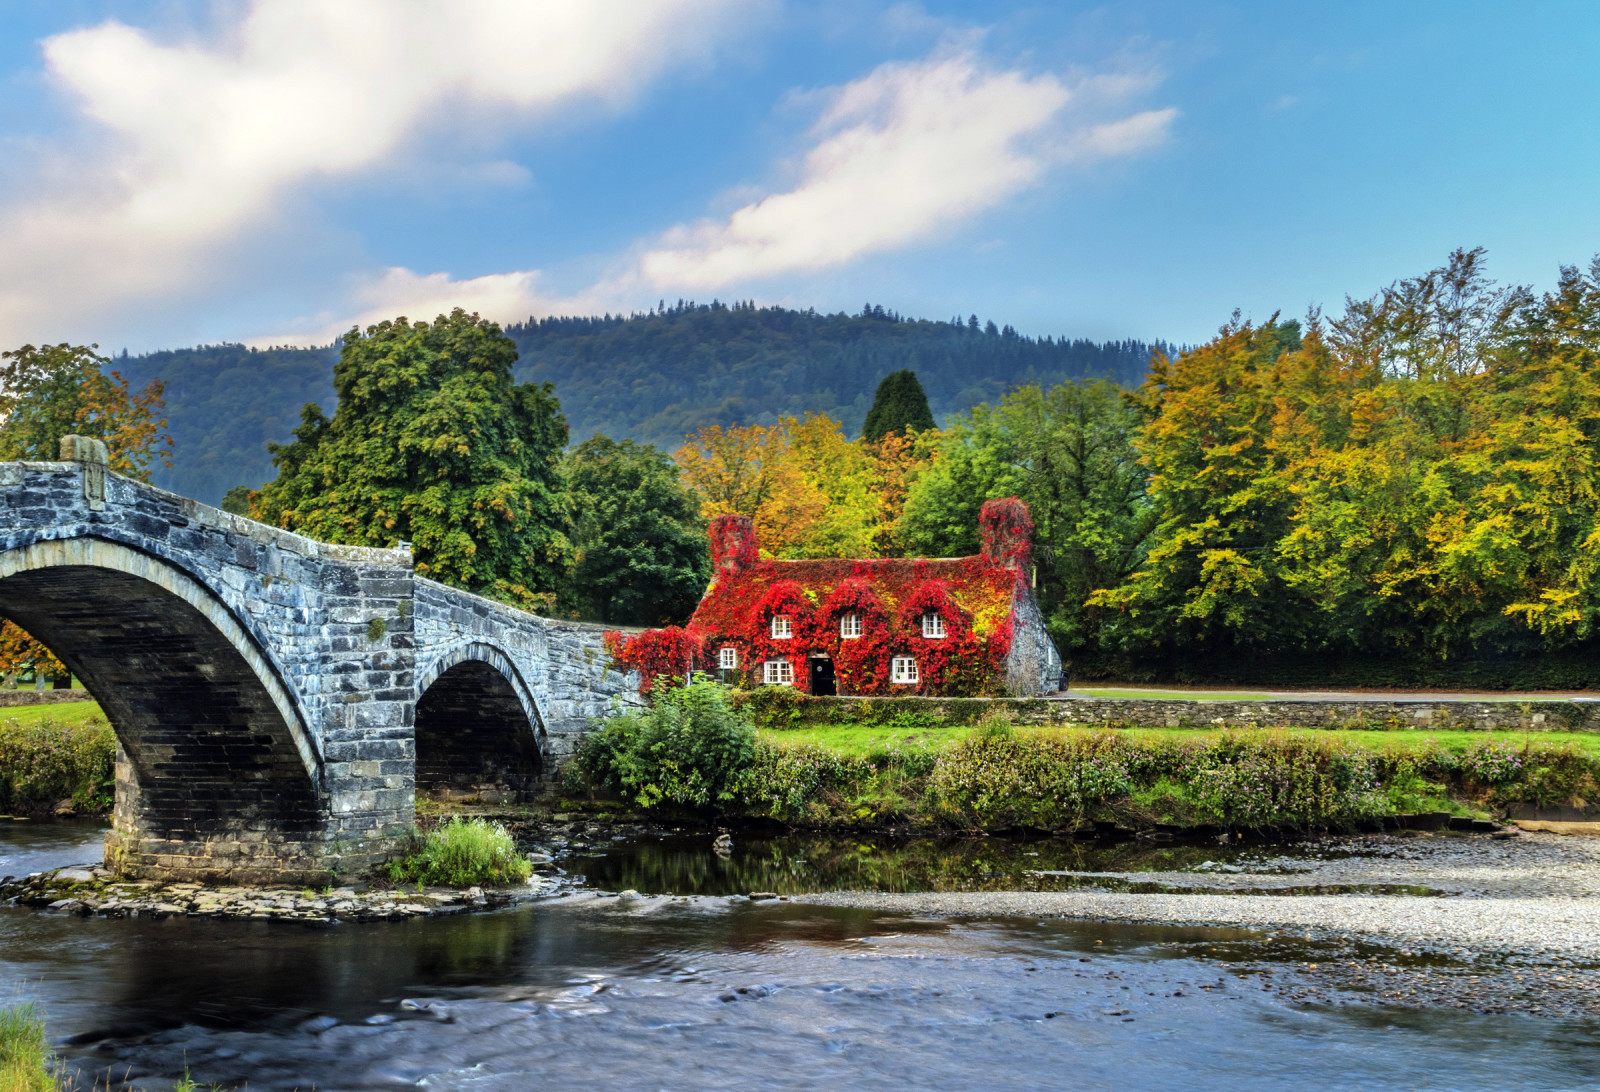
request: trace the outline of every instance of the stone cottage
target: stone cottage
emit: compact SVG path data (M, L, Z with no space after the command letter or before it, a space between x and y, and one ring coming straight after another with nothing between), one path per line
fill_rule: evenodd
M609 645L618 664L637 669L648 681L657 674L682 676L691 665L738 686L781 685L816 694L889 695L899 694L1035 696L1057 690L1062 672L1061 659L1046 630L1032 589L1031 520L1024 502L1011 498L986 502L980 514L981 553L966 558L762 560L750 518L728 515L713 520L709 530L714 568L711 585L687 625L630 636L613 635Z

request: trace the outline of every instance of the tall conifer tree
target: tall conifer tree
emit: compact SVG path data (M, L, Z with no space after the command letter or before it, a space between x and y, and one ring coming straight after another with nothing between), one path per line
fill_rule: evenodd
M905 434L908 430L921 431L934 428L935 424L926 395L914 372L907 368L886 375L877 388L874 402L865 419L862 436L870 443L877 443L890 433Z

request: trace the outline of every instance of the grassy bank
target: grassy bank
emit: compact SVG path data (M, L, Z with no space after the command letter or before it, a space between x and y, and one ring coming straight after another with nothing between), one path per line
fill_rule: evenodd
M867 723L755 729L749 705L710 683L661 696L654 711L613 720L588 740L572 772L570 787L644 807L690 808L816 827L899 825L935 829L992 830L1020 827L1069 831L1097 823L1229 829L1346 828L1390 816L1442 811L1460 815L1490 815L1518 805L1585 807L1600 800L1600 737L1578 733L1295 731L1019 728L995 715L976 725L953 724L886 705Z
M52 1070L53 1058L46 1041L44 1023L31 1002L0 1007L0 1092L54 1092L57 1086Z
M110 809L114 792L115 743L112 730L93 702L14 709L0 711L0 813L21 814L50 812L60 801L71 800L77 812L99 813Z

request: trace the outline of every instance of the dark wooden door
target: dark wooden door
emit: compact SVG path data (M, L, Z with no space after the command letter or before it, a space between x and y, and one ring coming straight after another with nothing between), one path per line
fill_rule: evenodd
M814 695L833 695L837 693L834 666L831 659L819 658L812 658L810 662L810 692Z

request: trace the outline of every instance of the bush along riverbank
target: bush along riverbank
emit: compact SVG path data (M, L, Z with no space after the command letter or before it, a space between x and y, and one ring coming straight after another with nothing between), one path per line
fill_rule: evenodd
M892 739L854 752L783 741L782 733L758 733L747 707L716 683L698 682L686 688L659 691L652 709L609 720L586 739L567 775L567 789L643 809L697 810L732 817L772 819L796 826L996 831L1019 828L1086 832L1098 828L1285 832L1356 829L1418 815L1481 821L1517 806L1584 808L1600 798L1600 760L1569 744L1497 740L1374 747L1339 738L1341 734L1231 731L1218 734L1019 729L997 716L982 722L966 737L939 748Z
M0 812L21 815L56 813L104 814L110 811L114 795L115 739L111 728L102 716L97 715L81 721L46 717L36 720L0 719Z

